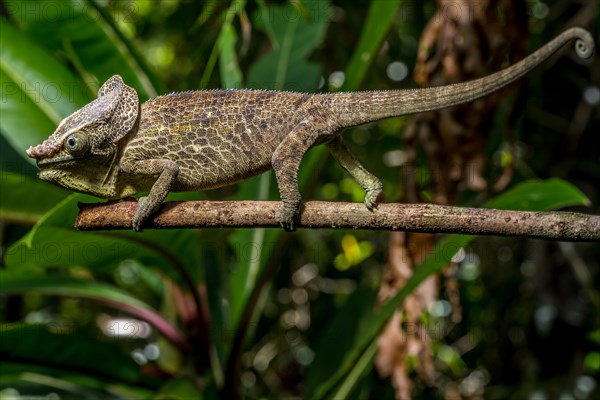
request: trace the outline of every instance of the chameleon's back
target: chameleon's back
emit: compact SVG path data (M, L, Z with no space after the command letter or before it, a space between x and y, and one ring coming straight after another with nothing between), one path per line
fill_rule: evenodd
M282 139L301 118L296 110L311 96L299 93L252 90L210 90L177 93L158 97L142 104L139 129L127 144L123 154L128 161L150 159L169 159L177 162L180 170L173 190L207 189L225 185L262 172L270 168L271 156Z

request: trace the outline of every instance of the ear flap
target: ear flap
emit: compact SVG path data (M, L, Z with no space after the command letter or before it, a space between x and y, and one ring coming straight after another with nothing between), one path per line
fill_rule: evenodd
M125 85L122 78L118 75L113 75L102 85L98 91L98 97L102 97L111 92L115 90L121 92Z
M118 141L122 138L132 129L138 118L139 112L139 99L136 91L132 88L123 84L123 88L117 105L113 113L111 120L112 128L111 137L111 141L114 142Z
M105 139L104 143L113 143L118 141L128 133L134 125L137 120L139 112L139 101L137 93L134 89L126 85L119 75L114 75L105 82L98 91L98 101L102 101L106 97L106 102L110 104L111 112L110 123L110 131Z

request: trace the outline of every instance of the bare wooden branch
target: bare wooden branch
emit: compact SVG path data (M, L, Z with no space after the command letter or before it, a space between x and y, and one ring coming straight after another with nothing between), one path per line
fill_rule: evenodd
M514 236L560 240L600 240L600 216L568 212L531 212L455 207L426 204L381 204L375 211L369 211L362 203L350 203L310 201L303 204L299 228L321 228L387 230L438 233L456 233L480 235ZM274 201L189 201L165 203L158 214L147 222L145 229L160 228L261 227L279 227L278 216L281 203ZM100 230L131 229L131 222L138 203L132 198L120 202L100 204L79 204L80 210L75 227L82 230Z

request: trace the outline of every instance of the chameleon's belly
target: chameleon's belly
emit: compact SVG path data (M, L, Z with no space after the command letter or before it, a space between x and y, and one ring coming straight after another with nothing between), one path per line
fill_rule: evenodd
M271 165L268 149L243 149L224 144L219 147L207 146L201 146L194 144L190 144L182 148L187 157L172 156L173 152L168 154L167 158L177 162L179 167L179 172L172 189L174 191L182 191L210 189L228 185L252 176L257 175L269 169Z
M171 130L158 135L135 138L128 145L123 156L131 160L170 160L176 162L179 172L170 190L177 191L186 191L210 189L231 184L243 179L262 173L271 167L271 156L277 143L244 143L237 137L230 135L226 132L220 135L218 140L211 134L201 128L191 132L180 131L176 134Z

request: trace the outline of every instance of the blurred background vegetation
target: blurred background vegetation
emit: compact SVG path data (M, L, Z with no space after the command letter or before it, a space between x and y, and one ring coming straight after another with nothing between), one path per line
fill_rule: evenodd
M79 202L99 200L52 187L36 179L36 167L23 151L45 139L62 119L94 98L96 89L114 73L139 92L140 100L175 91L226 87L318 91L394 89L439 84L486 74L524 57L568 27L579 24L600 38L597 1L423 1L142 1L0 1L0 252L0 398L68 399L362 398L467 398L590 399L600 397L600 249L597 243L562 243L507 238L447 236L434 251L435 238L362 231L304 230L289 235L277 230L183 230L143 232L77 232L72 228ZM569 48L493 100L443 114L392 119L347 131L345 136L357 157L384 182L387 201L416 200L481 207L492 199L498 208L539 209L565 208L599 214L600 68L598 59L581 63ZM363 191L318 147L306 156L299 176L304 199L363 201ZM237 185L209 192L171 195L171 199L279 199L272 172ZM392 272L404 264L418 272L402 281ZM460 131L452 141L442 133L450 118ZM449 176L453 155L460 155L460 178ZM476 180L467 172L474 164Z

